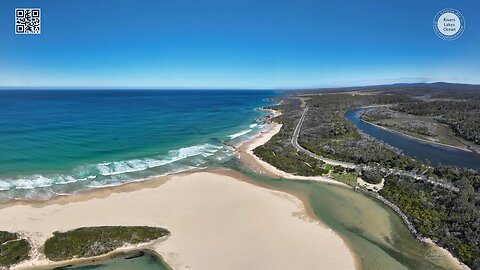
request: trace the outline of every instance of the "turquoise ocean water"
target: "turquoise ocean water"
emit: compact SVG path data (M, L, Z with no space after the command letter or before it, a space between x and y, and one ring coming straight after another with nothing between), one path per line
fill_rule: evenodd
M268 113L255 109L272 103L264 99L278 95L272 91L232 90L65 90L2 90L0 94L0 201L15 199L46 199L59 194L66 194L85 189L116 185L161 175L204 167L215 163L228 161L234 153L232 148L224 143L236 144L253 136L264 127L260 119Z
M0 200L23 199L46 199L59 194L70 193L81 190L136 181L154 176L215 165L219 165L239 171L249 177L253 183L296 194L307 199L318 218L340 235L358 256L361 269L451 269L447 258L429 256L434 252L412 236L399 217L391 210L373 199L351 190L321 183L275 179L253 173L239 162L229 144L237 144L259 132L263 125L259 118L263 117L268 113L255 109L273 103L263 100L278 95L272 91L108 91L0 91ZM65 269L105 269L111 270L156 269L163 270L169 268L155 254L146 252L143 256L123 256Z

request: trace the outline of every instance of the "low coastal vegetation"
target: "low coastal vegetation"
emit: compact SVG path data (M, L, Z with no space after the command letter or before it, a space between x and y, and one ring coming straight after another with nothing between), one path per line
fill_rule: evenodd
M53 261L58 261L76 258L90 257L102 255L112 251L127 244L138 244L148 242L168 235L169 231L163 228L142 226L104 226L100 227L86 227L64 232L55 232L53 236L46 241L44 247L44 251L47 258Z
M328 170L325 167L325 163L323 162L296 151L292 146L287 146L290 150L288 154L284 154L280 155L274 149L268 148L264 146L259 146L253 151L257 156L261 156L263 160L274 166L278 168L283 168L284 171L295 175L312 176L327 174Z
M426 84L388 88L382 87L375 89L378 92L387 92L393 94L403 94L413 97L412 102L406 103L399 103L391 108L397 111L418 116L427 117L449 126L456 135L466 140L474 143L480 146L480 122L477 120L480 119L480 87L476 85L458 85L452 84L439 83L430 85Z
M8 267L12 265L16 264L29 258L29 253L31 249L29 242L25 239L21 238L18 233L14 233L5 231L0 231L0 267Z
M369 109L361 113L360 119L372 123L398 131L404 133L411 135L419 135L420 138L429 137L437 138L439 126L434 119L429 119L395 111L387 107L382 106Z
M333 166L296 150L290 143L291 137L302 112L297 109L301 107L301 101L298 99L282 99L283 103L280 110L286 112L272 120L283 124L281 130L272 138L266 143L254 149L254 154L275 167L280 168L284 171L295 175L308 176L317 176L322 175L329 176L340 182L355 187L357 175L355 171L350 169L339 166ZM268 108L280 109L274 106Z
M422 236L430 238L436 242L452 251L468 265L474 269L480 269L480 211L479 206L480 198L479 194L480 178L478 171L449 167L439 167L433 172L452 181L459 187L460 192L453 192L427 182L419 181L411 177L394 175L388 176L385 182L385 187L380 191L381 195L399 207L409 218Z
M299 137L299 144L311 151L322 156L338 160L360 164L377 165L385 167L393 167L401 169L410 170L414 169L421 170L424 164L399 153L399 151L385 144L381 143L377 140L357 131L354 125L345 118L345 113L350 110L364 106L368 106L376 104L394 104L398 102L410 102L411 98L404 95L367 95L345 94L324 94L320 96L311 96L307 102L310 109L303 125L302 131Z
M362 170L361 177L362 175L362 179L368 183L373 184L380 184L382 181L384 177L384 175L383 173L376 170Z
M354 179L354 174L334 172L328 164L323 164L299 153L291 145L292 135L303 111L302 102L309 107L298 141L301 146L320 156L357 164L357 173L367 182L376 184L385 179L384 188L378 193L384 198L398 207L408 218L422 237L427 237L446 248L473 269L480 269L480 170L446 166L433 167L429 164L404 155L398 150L359 131L344 117L347 111L362 107L383 105L400 114L407 114L423 117L429 121L407 126L414 132L432 135L435 131L430 124L438 122L451 128L455 134L476 144L480 135L479 120L480 104L480 91L468 89L464 91L434 84L429 86L407 87L402 86L367 88L357 91L333 89L329 92L321 92L309 91L308 93L290 92L291 96L281 98L282 103L271 108L282 111L282 115L274 120L283 124L282 129L268 142L254 151L256 155L280 169L292 173L305 176L328 174L333 178L343 182Z
M420 101L413 101L415 102L402 103L392 106L381 106L368 109L360 113L360 118L364 121L384 127L416 138L463 148L468 147L478 151L480 147L477 136L480 130L476 122L475 117L479 117L480 113L475 111L472 107L467 105L472 111L468 111L469 119L460 119L458 116L459 112L453 113L453 109L444 113L440 112L454 103L458 103L458 108L462 108L462 101L436 101L432 102ZM442 105L442 109L434 108ZM476 101L469 101L469 103L476 103ZM480 102L475 106L480 107ZM466 123L472 121L476 123Z
M433 118L449 126L454 132L458 136L468 141L474 142L475 144L480 145L480 100L450 100L446 101L442 100L426 101L418 101L405 104L398 104L394 109L405 113Z
M300 100L296 99L285 99L280 110L285 113L277 117L272 120L283 124L281 130L265 144L254 149L254 154L260 157L265 161L278 168L282 168L283 171L296 175L310 176L327 174L329 172L325 163L297 151L290 143L291 137L297 122L301 115L301 111L295 109L300 106Z

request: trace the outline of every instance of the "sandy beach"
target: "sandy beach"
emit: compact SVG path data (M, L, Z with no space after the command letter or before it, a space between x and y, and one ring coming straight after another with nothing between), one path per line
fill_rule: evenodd
M124 185L87 191L68 196L62 196L43 202L12 202L0 206L0 230L16 231L29 237L33 244L32 259L17 266L13 269L30 269L40 267L53 267L80 263L91 259L77 259L61 262L51 262L40 253L42 243L55 231L64 231L86 226L122 225L127 226L142 225L163 227L171 231L170 237L135 246L127 246L95 259L104 259L119 251L150 249L161 255L165 262L174 269L355 269L359 267L354 255L342 239L333 231L320 222L302 200L290 194L265 188L254 184L248 178L232 170L212 168L195 172L187 172ZM256 157L252 150L265 143L280 130L281 124L269 123L263 132L251 140L240 145L237 150L243 162L255 171L275 177L312 181L350 187L325 177L303 177L285 173Z
M241 160L249 167L253 170L259 173L264 173L270 176L275 177L290 179L312 181L317 181L329 184L352 188L346 184L333 180L327 177L321 176L299 176L284 172L280 170L268 163L262 160L253 153L253 150L257 147L264 144L272 138L276 134L280 131L282 125L274 122L271 122L264 132L263 132L253 139L244 143L237 148Z
M199 172L177 175L140 183L135 183L113 188L96 190L75 195L62 197L45 202L33 203L17 203L3 206L0 210L1 230L18 231L30 237L36 244L36 249L55 231L63 231L85 226L114 225L138 225L161 226L171 231L171 237L150 243L147 247L157 252L174 269L355 269L354 258L343 240L330 229L307 215L302 201L289 194L259 187L238 179L227 170L221 170L216 172ZM18 269L51 264L46 258L39 256L16 267Z
M276 134L277 134L283 125L273 122L268 125L263 132L253 139L244 143L237 148L241 160L250 168L258 173L264 173L272 177L276 177L290 179L312 181L317 181L349 188L352 188L346 184L333 180L327 177L319 176L310 177L293 175L280 170L268 163L262 160L253 153L253 150L257 147L266 143ZM457 269L470 269L456 258L450 252L439 246L429 239L425 239L425 242L433 247L438 252L444 256L447 257L451 264ZM383 188L383 181L381 185Z

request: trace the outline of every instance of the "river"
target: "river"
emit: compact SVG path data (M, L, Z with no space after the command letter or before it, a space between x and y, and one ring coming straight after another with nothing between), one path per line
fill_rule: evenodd
M390 145L401 150L405 154L419 160L425 161L433 165L451 165L470 168L480 168L480 155L476 153L430 143L418 140L393 132L381 128L363 121L359 117L359 112L366 109L357 109L346 112L345 117L353 123L357 128L365 133Z
M319 220L325 224L341 236L356 256L360 269L368 270L401 269L455 269L455 265L447 258L439 253L437 249L427 245L418 240L411 234L398 216L392 210L376 200L351 189L318 182L280 179L273 178L254 173L250 169L243 166L239 160L233 159L224 166L247 176L253 184L290 193L304 200ZM132 260L126 260L121 257L97 262L79 267L67 268L73 270L97 269L114 270L122 269L127 270L139 269L144 270L156 269L163 270L167 267L160 258L154 259L155 255L148 253L146 255Z
M317 182L277 179L254 173L249 169L244 167L238 159L234 158L222 166L239 172L251 178L251 183L269 188L287 192L295 195L305 201L318 218L321 221L341 236L355 254L360 268L371 270L396 269L455 269L454 263L433 247L421 242L412 235L399 217L395 212L378 201L365 195L350 189ZM478 160L474 160L472 153L445 148L419 142L397 134L372 126L360 121L356 110L348 112L346 116L360 129L372 136L383 140L403 150L407 153L418 158L424 157L433 163L440 163L451 164L449 158L457 164L467 163L473 167L479 164ZM166 265L159 259L154 259L151 253L133 260L127 260L119 258L103 261L93 265L81 266L87 268L68 268L71 269L88 269L99 268L108 270L119 269L165 269Z

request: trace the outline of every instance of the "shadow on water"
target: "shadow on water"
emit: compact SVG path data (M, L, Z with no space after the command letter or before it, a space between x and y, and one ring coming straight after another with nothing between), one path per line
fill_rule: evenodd
M73 266L58 267L51 269L74 270L92 270L96 269L109 270L172 270L162 259L162 258L155 253L150 251L135 251L118 255L113 258L87 263L81 265Z
M224 165L245 175L252 179L254 183L270 188L291 193L301 198L308 203L315 214L321 221L340 235L357 256L359 266L363 269L373 270L378 269L450 269L455 268L448 259L439 255L430 247L418 240L411 234L398 216L389 208L372 198L350 189L316 182L277 179L254 173L249 169L244 167L239 160L235 159Z

